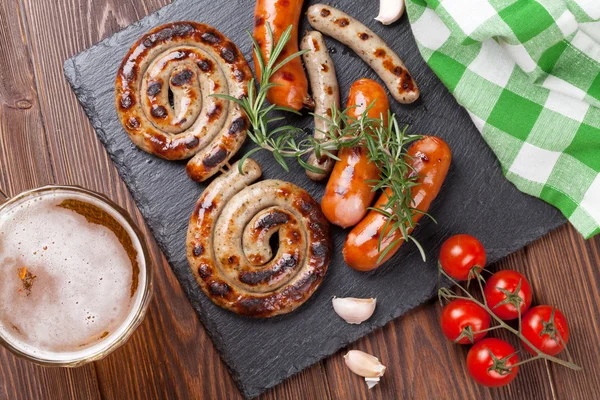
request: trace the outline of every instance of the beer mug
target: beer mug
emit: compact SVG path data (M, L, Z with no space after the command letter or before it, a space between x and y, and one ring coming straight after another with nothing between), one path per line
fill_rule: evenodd
M0 344L18 356L46 366L77 366L102 358L127 341L144 318L152 293L153 269L143 236L125 211L104 196L80 187L70 186L45 186L9 198L0 191Z

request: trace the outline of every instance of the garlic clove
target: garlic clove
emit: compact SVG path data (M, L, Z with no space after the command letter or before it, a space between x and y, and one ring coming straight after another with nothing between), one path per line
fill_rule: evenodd
M389 25L397 21L404 14L405 4L404 0L380 0L380 8L379 15L375 19L385 25Z
M376 299L374 298L365 299L355 298L338 298L334 297L332 300L334 311L347 322L351 324L359 324L370 318L374 313L376 305Z
M368 380L373 381L373 378L380 378L385 373L386 367L375 357L367 353L357 350L350 350L344 357L345 363L350 370L356 374L365 378L371 378Z

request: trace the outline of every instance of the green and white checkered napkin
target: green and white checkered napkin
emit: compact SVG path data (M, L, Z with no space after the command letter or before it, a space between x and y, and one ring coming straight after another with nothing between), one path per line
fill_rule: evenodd
M413 32L423 57L468 113L500 161L506 177L522 191L538 197L559 208L575 227L587 238L600 232L600 0L405 0Z

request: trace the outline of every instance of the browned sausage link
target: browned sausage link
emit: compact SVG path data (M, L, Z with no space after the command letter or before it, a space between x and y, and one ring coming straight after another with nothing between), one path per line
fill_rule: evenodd
M303 56L306 69L308 73L313 98L315 102L315 116L314 121L315 125L314 138L321 141L328 137L327 133L330 131L330 120L332 116L332 107L339 107L340 101L339 88L334 65L328 51L323 36L318 32L312 31L306 33L301 43L301 50L308 50ZM313 180L318 181L322 180L328 177L335 163L334 160L326 156L321 156L318 160L314 151L309 156L308 163L324 171L323 173L316 173L307 170L307 176Z
M238 151L245 139L248 124L245 115L238 105L210 95L225 94L240 98L247 94L247 85L252 76L248 64L234 43L210 26L193 22L177 22L157 27L140 38L131 48L122 62L116 78L116 108L120 121L134 143L144 151L169 160L193 159L188 163L188 172L193 179L201 181L213 175Z
M424 213L428 211L433 200L437 197L449 169L452 157L450 149L442 139L436 137L428 136L413 144L407 152L406 161L412 164L414 171L418 176L417 185L411 187L412 207L417 210L411 217L415 226ZM388 219L381 213L373 210L351 231L346 240L343 251L344 259L349 266L359 271L368 271L378 267L394 255L403 242L394 243L403 236L399 230L390 233L390 227L383 233ZM390 192L388 188L373 207L382 209L387 205ZM383 259L378 260L382 253L389 246L393 246ZM379 240L383 234L384 237L379 247ZM413 228L409 228L409 234Z
M355 225L364 217L376 194L372 191L373 181L379 178L379 169L376 164L370 161L367 147L342 148L338 154L339 161L336 162L330 177L321 203L323 212L328 220L334 224L346 228ZM357 121L365 111L369 118L383 118L383 123L387 125L389 106L385 89L378 83L369 79L360 79L351 86L347 102L348 116ZM371 104L373 106L366 111Z
M315 4L309 8L307 13L309 22L313 28L339 41L349 47L367 63L379 76L387 86L393 98L400 103L406 104L414 102L419 96L419 90L403 62L382 39L364 25L347 14L330 6L322 4Z
M281 35L290 25L293 27L290 39L287 43L278 60L282 60L298 51L298 26L302 8L303 0L257 0L255 10L255 23L253 36L259 45L266 63L270 58L270 50L271 44L267 24L269 24L273 32L274 42L278 41ZM270 88L267 94L267 98L270 103L298 110L303 108L314 109L314 103L308 92L308 82L300 58L294 58L275 73L269 81L278 85ZM260 82L262 71L255 55L254 56L255 67L258 79Z
M251 159L246 159L241 175L237 163L226 173L216 178L201 195L190 221L187 237L187 257L193 273L200 287L215 304L239 314L257 317L269 317L290 312L305 302L319 286L326 272L331 256L331 244L328 225L318 205L306 191L290 183L277 180L267 180L252 184L262 174L259 165ZM270 238L277 232L279 236L279 249L274 257L268 243Z

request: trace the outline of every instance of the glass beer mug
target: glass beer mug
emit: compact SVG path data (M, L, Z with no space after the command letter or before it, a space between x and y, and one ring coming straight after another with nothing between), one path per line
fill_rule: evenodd
M24 192L10 199L0 190L0 343L16 355L42 365L53 366L77 366L102 358L125 342L144 318L152 293L153 272L144 238L127 213L104 196L79 187L69 186L48 186Z

